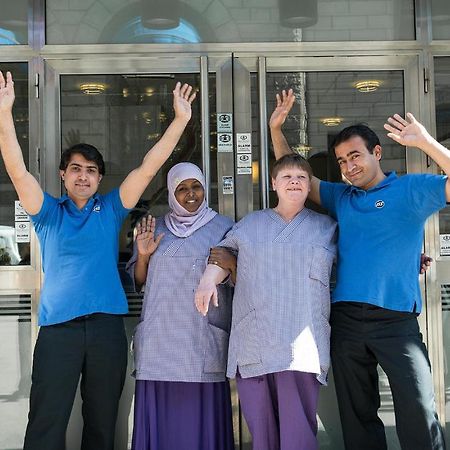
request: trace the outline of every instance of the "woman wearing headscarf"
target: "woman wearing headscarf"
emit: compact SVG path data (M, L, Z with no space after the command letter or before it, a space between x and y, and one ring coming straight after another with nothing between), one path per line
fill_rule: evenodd
M217 213L207 206L204 193L205 181L201 170L192 163L180 163L171 168L167 177L168 196L170 211L163 217L155 219L148 216L137 225L134 252L127 266L138 290L145 285L142 315L134 336L135 374L136 382L134 424L132 450L234 450L229 385L225 377L231 313L231 293L229 287L222 285L218 287L219 305L205 318L197 313L194 302L194 293L208 260L209 250L220 242L233 224L232 220Z

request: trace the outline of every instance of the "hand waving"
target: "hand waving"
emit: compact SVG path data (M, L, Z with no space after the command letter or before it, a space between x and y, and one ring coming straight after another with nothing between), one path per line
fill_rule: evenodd
M155 218L151 216L146 216L141 219L136 226L136 242L138 254L142 256L151 256L156 250L160 242L164 235L163 233L159 234L155 239L154 235L155 229Z
M2 72L0 70L0 112L7 111L11 111L13 106L15 97L14 88L14 84L11 73L9 72L6 73L6 80L4 77Z
M180 82L177 82L174 90L173 91L173 106L175 113L175 117L178 118L183 119L187 122L190 120L192 112L191 105L194 100L196 96L196 91L192 92L193 89L191 85L185 84L184 83L182 87Z
M411 113L407 113L406 118L407 116L408 121L401 117L400 115L396 114L392 117L387 118L389 123L384 124L384 128L390 132L386 135L401 145L410 146L414 146L420 148L432 139L431 137L423 125L415 119L415 118Z
M295 101L295 96L292 89L289 89L287 93L284 89L281 94L276 94L277 105L272 114L269 120L269 124L270 128L281 128L285 121Z

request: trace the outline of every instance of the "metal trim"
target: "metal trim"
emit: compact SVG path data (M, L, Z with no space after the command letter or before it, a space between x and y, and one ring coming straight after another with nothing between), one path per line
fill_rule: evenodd
M207 202L209 202L211 195L211 184L210 153L210 125L209 102L208 56L200 56L200 78L201 92L200 90L201 98L201 113L202 119L201 123L202 143L202 159L203 171L206 182L205 197Z
M260 179L260 192L263 210L269 206L269 174L268 153L269 149L268 142L268 132L267 113L266 68L266 58L262 57L258 57L258 82L259 104L260 130Z

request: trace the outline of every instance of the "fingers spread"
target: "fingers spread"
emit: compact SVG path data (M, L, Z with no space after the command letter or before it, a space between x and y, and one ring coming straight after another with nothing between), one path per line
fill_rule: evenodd
M417 121L413 114L409 112L406 115L410 121L412 123L416 123Z
M192 95L188 98L188 102L192 104L193 101L195 100L197 92L195 90Z
M403 117L398 114L394 114L394 119L399 122L404 126L407 126L408 124L408 123Z

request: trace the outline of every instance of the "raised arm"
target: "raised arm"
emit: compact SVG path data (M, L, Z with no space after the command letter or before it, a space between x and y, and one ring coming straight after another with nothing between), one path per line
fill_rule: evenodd
M287 93L284 89L281 94L276 94L276 98L277 104L269 120L269 126L274 150L275 158L278 160L283 156L294 152L290 148L282 131L282 127L295 101L295 96L292 89L288 89ZM311 189L308 198L316 204L320 205L320 180L313 176L311 182Z
M208 264L197 288L195 295L195 304L198 311L204 316L208 313L209 305L212 298L213 301L213 305L218 306L217 284L223 281L229 273L229 271L223 269L217 265L212 264Z
M10 72L6 72L6 80L0 71L0 149L6 170L13 184L22 205L28 213L32 215L38 213L42 206L44 196L41 188L37 180L27 171L23 156L22 151L18 142L13 119L12 109L15 97L14 88L14 83Z
M443 170L446 175L450 178L450 151L433 138L422 124L416 120L412 113L406 113L407 120L396 114L392 117L388 117L388 122L383 127L390 132L386 135L402 145L417 147L425 153ZM447 180L446 187L446 197L448 203L450 200L450 180Z
M175 112L175 117L161 138L148 152L145 156L141 165L130 173L123 182L120 187L120 196L123 204L126 208L130 208L134 207L148 185L157 172L169 157L174 149L191 117L191 105L196 96L196 92L192 92L192 86L185 84L183 86L178 82L173 92L173 105Z
M287 154L293 153L292 152L282 131L282 127L295 101L295 96L292 89L289 89L287 93L284 89L281 94L276 93L276 98L277 104L269 120L269 126L274 150L275 158L278 159Z

